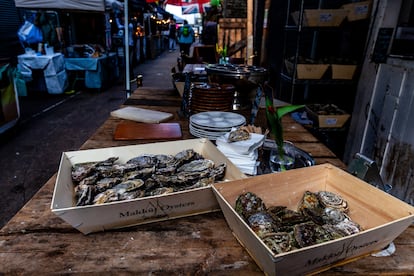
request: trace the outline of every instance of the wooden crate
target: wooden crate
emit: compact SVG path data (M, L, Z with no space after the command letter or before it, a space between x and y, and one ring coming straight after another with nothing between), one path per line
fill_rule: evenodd
M349 11L342 9L305 9L304 12L302 25L306 27L335 27L340 26L346 17ZM296 11L291 14L294 21L297 26L299 23L299 11Z
M247 18L220 18L218 28L218 46L221 47L226 46L232 48L227 50L229 51L236 48L240 50L230 57L237 58L245 58L246 56L247 50L245 46L247 45Z
M68 152L64 152L61 159L51 205L52 212L84 234L110 229L119 228L199 214L219 210L219 206L210 187L198 188L164 195L152 196L97 205L79 206L74 206L74 187L71 177L71 166L76 163L105 160L111 157L119 157L119 162L123 163L132 158L144 154L175 154L186 149L192 149L218 164L223 163L227 164L224 181L233 180L246 177L243 173L226 158L209 140L201 138L168 142L153 143L129 146L106 148Z
M332 79L340 79L349 80L353 79L353 77L358 66L354 65L335 64L331 64L332 74Z
M283 172L252 177L227 183L217 183L212 186L228 225L240 243L249 253L266 275L303 275L309 273L313 273L346 263L373 252L380 251L389 244L409 226L414 222L414 207L394 197L334 166L329 164L324 164L315 166L291 170ZM340 195L349 203L349 215L352 220L360 224L364 230L358 234L280 254L274 254L258 237L241 217L234 210L236 200L239 195L246 192L253 192L263 200L267 207L281 205L291 209L296 209L297 205L305 191L317 192L321 190L331 191Z
M346 4L342 6L343 9L347 11L347 20L351 22L354 21L366 19L370 17L371 7L371 1L361 1L363 2L358 2Z
M296 65L297 77L299 79L321 79L329 67L329 64L303 64L300 63ZM292 62L287 60L285 60L285 64L287 71L290 75L292 75L294 66Z

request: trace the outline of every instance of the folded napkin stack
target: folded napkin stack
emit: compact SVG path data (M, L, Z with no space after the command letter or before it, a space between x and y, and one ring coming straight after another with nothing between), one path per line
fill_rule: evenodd
M237 167L244 173L250 175L257 175L257 168L259 164L258 160L258 149L263 143L265 139L265 135L254 133L250 133L250 136L248 140L239 141L235 142L228 142L229 133L226 134L216 139L216 144L218 149Z

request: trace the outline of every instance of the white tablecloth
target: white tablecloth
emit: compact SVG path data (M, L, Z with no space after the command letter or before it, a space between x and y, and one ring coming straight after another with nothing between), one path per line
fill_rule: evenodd
M19 69L26 80L32 80L32 70L42 70L45 80L48 94L60 94L64 92L68 84L67 74L65 68L65 60L63 54L59 53L56 53L52 55L32 55L24 54L18 56L18 63Z

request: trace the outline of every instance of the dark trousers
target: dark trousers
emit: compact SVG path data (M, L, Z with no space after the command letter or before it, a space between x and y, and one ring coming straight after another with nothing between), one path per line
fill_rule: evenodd
M179 44L180 48L180 52L184 52L184 55L185 53L188 57L190 55L190 51L191 43L190 44L186 43L181 43Z

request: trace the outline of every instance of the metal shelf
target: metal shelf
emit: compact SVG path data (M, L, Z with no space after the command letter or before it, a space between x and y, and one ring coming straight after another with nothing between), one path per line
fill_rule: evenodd
M288 75L284 73L280 73L283 80L290 82L294 85L311 85L309 84L316 85L350 85L354 84L354 80L333 79L295 79L291 76Z

